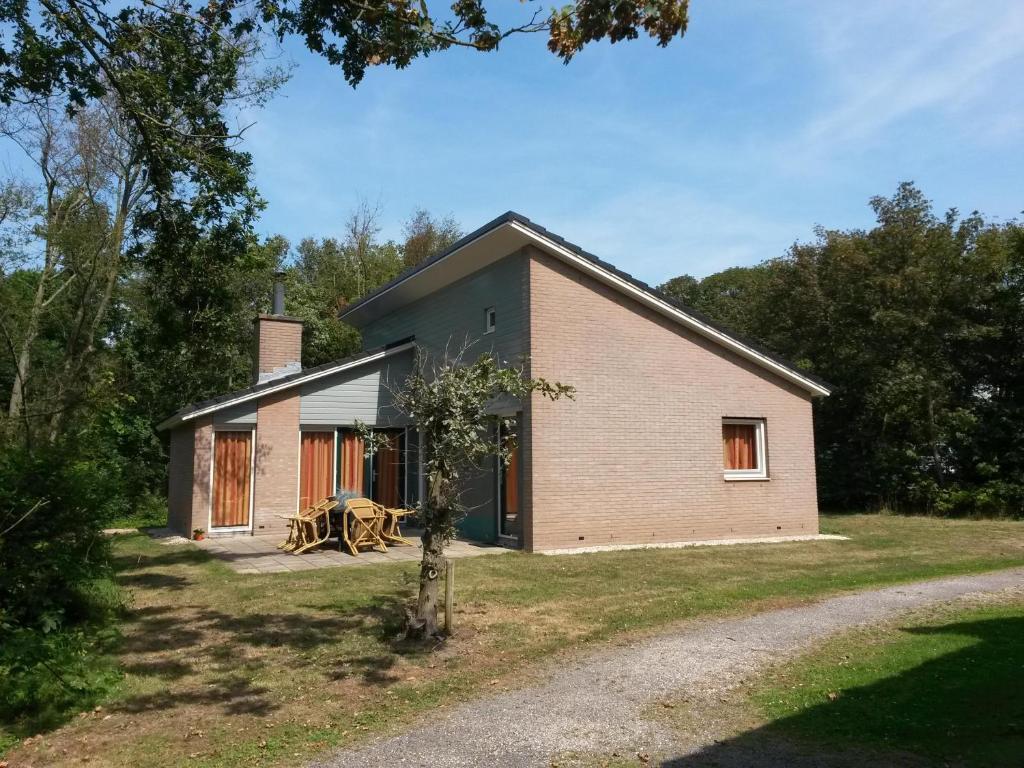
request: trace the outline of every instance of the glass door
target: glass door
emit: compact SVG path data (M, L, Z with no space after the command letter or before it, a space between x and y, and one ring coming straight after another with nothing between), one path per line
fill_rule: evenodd
M378 430L377 434L383 434L387 441L379 446L372 459L371 489L370 493L372 500L388 508L398 508L403 506L405 481L404 442L404 430Z
M519 539L522 527L520 493L521 476L520 467L520 449L517 445L512 451L506 464L499 457L497 470L498 480L498 528L500 536ZM499 429L499 441L504 441L507 437L504 426Z

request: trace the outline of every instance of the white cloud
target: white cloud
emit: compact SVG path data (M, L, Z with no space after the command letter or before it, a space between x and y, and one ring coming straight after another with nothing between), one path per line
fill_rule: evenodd
M932 2L903 5L883 3L846 3L842 14L820 13L813 17L810 29L818 43L815 50L828 74L835 97L827 109L809 122L796 143L822 151L835 150L842 145L874 138L898 120L920 110L935 108L948 112L1003 89L1008 84L993 75L1024 58L1024 6L1020 3L992 3Z

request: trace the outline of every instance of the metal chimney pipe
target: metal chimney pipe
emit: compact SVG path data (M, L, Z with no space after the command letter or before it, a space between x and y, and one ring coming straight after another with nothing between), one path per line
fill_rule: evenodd
M284 286L283 279L286 273L282 272L277 272L275 276L273 299L273 306L272 315L284 315Z

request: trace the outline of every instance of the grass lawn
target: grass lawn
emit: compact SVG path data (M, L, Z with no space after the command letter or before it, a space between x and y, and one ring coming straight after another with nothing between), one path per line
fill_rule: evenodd
M111 529L143 528L152 527L163 527L167 525L167 507L166 500L155 496L149 496L142 499L130 515L111 519L106 522L105 527Z
M166 547L138 534L117 539L119 581L131 595L132 609L124 621L119 663L124 678L95 711L72 718L66 726L12 750L9 759L38 766L76 763L85 755L93 766L245 766L299 762L328 748L350 744L369 735L398 728L426 710L525 681L542 663L594 643L618 641L702 616L750 612L853 589L1024 564L1024 522L958 521L882 516L824 517L823 532L847 534L853 540L672 550L653 550L552 557L516 553L458 561L457 636L432 652L404 647L392 640L401 623L402 607L414 591L415 564L395 564L283 574L239 575L193 546ZM0 729L0 743L33 734L31 723Z
M888 625L855 631L825 642L808 655L771 673L756 689L751 699L761 715L771 721L767 732L812 743L827 750L847 747L875 749L881 752L910 752L945 766L951 764L980 768L1020 768L1024 760L1024 596L1018 592L1013 598L970 604L957 604L914 615Z

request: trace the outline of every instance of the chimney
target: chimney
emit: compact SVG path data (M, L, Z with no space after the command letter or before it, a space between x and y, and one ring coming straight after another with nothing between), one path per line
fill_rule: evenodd
M254 383L260 383L298 372L302 368L301 361L302 322L299 318L286 316L284 312L284 273L275 273L272 314L261 314L255 318L257 351Z

